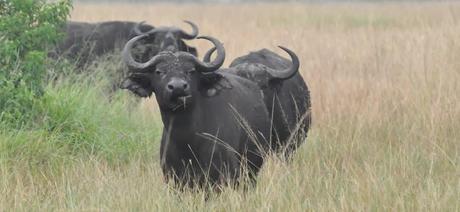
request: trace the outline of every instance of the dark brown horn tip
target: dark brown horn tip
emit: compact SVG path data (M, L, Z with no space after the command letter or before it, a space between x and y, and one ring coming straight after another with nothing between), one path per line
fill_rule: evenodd
M215 38L210 36L199 36L195 38L198 39L203 39L211 41L213 41L213 40L217 42L222 45L224 44Z
M188 33L182 30L180 30L182 38L188 40L194 39L198 36L199 32L198 26L194 23L190 21L186 20L182 20L186 23L190 25L193 31L190 33Z
M283 46L279 45L277 46L287 52L292 52L293 53L291 50Z
M188 20L184 20L182 21L190 25L195 28L195 27L198 28L198 26L193 22Z
M290 55L290 56L293 61L291 62L296 63L300 62L298 60L298 59L297 55L291 50L283 46L279 45L277 46L280 48Z
M288 79L294 76L298 71L300 64L299 58L297 56L294 52L287 48L283 46L277 46L286 52L290 56L291 60L291 65L290 67L283 70L274 70L269 68L268 67L266 71L274 78L272 79L278 79L283 80Z

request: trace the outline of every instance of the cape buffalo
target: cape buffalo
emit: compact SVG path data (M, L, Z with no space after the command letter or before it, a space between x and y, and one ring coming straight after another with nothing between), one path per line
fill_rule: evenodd
M230 71L233 73L257 83L264 95L264 101L273 124L272 135L275 141L272 146L275 151L281 151L287 159L291 157L293 153L297 148L305 139L311 123L311 111L310 92L303 78L297 71L293 72L282 72L276 71L289 67L291 62L284 58L267 49L263 49L237 58L230 64ZM207 52L204 58L204 62L209 61L211 56L215 49L215 47Z
M145 38L144 45L150 45L150 54L148 59L162 51L173 51L171 52L179 51L183 51L191 53L193 55L197 56L197 52L196 48L186 45L183 39L188 40L194 39L198 34L198 28L193 22L187 21L183 21L188 24L192 27L193 31L191 34L187 33L181 29L176 27L166 27L162 26L153 28L148 31L144 31L141 27L144 22L139 23L135 29L136 34L140 35L143 34L149 35Z
M122 21L113 21L97 23L92 23L76 22L68 21L65 27L65 36L63 41L59 43L50 56L55 57L62 56L75 61L78 67L83 67L99 56L112 52L117 49L121 49L128 40L138 35L146 33L150 35L145 40L145 45L138 45L139 48L136 48L136 59L145 60L156 54L161 50L166 49L174 49L191 52L192 54L196 54L196 49L188 46L180 39L192 39L198 35L198 27L190 21L184 21L193 27L193 32L190 34L176 27L160 27L156 28L152 26L144 24L144 22L139 23Z
M166 179L172 179L180 185L186 185L190 186L217 185L224 183L236 183L242 174L243 167L248 167L249 178L253 180L263 163L265 152L269 149L270 123L267 110L261 93L256 83L231 73L227 70L218 68L223 64L225 57L225 49L218 40L211 37L198 37L211 41L217 48L217 57L211 62L202 62L190 53L164 51L144 63L135 62L130 50L136 41L147 35L141 35L129 41L123 51L123 57L132 73L121 86L142 97L146 97L154 93L159 106L164 126L160 152L162 169ZM288 73L298 68L298 63L287 68ZM285 49L293 57L293 61L297 61L297 57L289 50Z

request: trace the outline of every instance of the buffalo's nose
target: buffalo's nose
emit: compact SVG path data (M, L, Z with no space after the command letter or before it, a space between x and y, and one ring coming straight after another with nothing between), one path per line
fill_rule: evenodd
M177 97L184 96L188 95L188 92L189 86L187 82L183 80L179 79L172 79L167 85L167 89L171 92L173 97Z

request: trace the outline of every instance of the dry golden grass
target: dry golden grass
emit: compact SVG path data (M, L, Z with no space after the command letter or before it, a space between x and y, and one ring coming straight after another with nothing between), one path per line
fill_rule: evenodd
M12 168L0 186L3 195L0 199L0 209L44 210L111 211L314 211L370 210L401 211L459 211L460 205L460 4L323 4L312 5L292 4L204 5L77 4L72 15L73 20L89 21L122 20L145 21L154 25L177 25L187 27L181 20L191 20L198 24L202 34L217 37L225 44L228 55L226 64L236 57L261 48L276 50L276 45L283 45L295 51L301 57L301 71L312 92L314 126L310 132L307 143L303 145L291 164L286 164L274 158L265 164L255 188L244 191L227 189L220 195L213 194L209 200L204 202L204 193L176 193L163 182L156 152L152 152L152 161L134 160L118 167L109 166L101 159L85 158L52 177L32 177L20 168ZM190 41L200 48L201 56L210 45L203 41Z

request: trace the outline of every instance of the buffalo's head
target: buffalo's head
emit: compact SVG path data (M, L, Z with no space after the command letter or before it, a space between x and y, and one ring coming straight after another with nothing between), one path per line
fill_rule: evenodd
M167 27L163 26L151 28L150 30L146 31L143 27L144 22L141 22L136 25L133 30L136 36L141 35L146 35L143 42L149 46L148 49L150 57L151 56L155 55L162 51L173 51L171 52L180 51L186 51L196 55L196 49L192 47L187 46L183 40L189 40L193 39L197 37L199 32L197 26L192 22L188 21L184 21L192 27L192 32L188 33L181 29L176 27Z
M131 71L130 76L122 83L121 87L129 90L141 97L148 97L154 92L160 108L175 111L179 109L184 109L192 104L195 96L199 91L201 85L202 87L204 78L208 79L223 63L225 59L225 51L222 44L215 38L204 36L197 39L205 39L211 41L215 46L217 50L217 57L211 62L202 62L195 56L187 52L181 52L163 51L146 62L142 63L135 61L130 50L137 41L144 38L149 35L145 34L136 37L127 42L123 51L123 58Z

